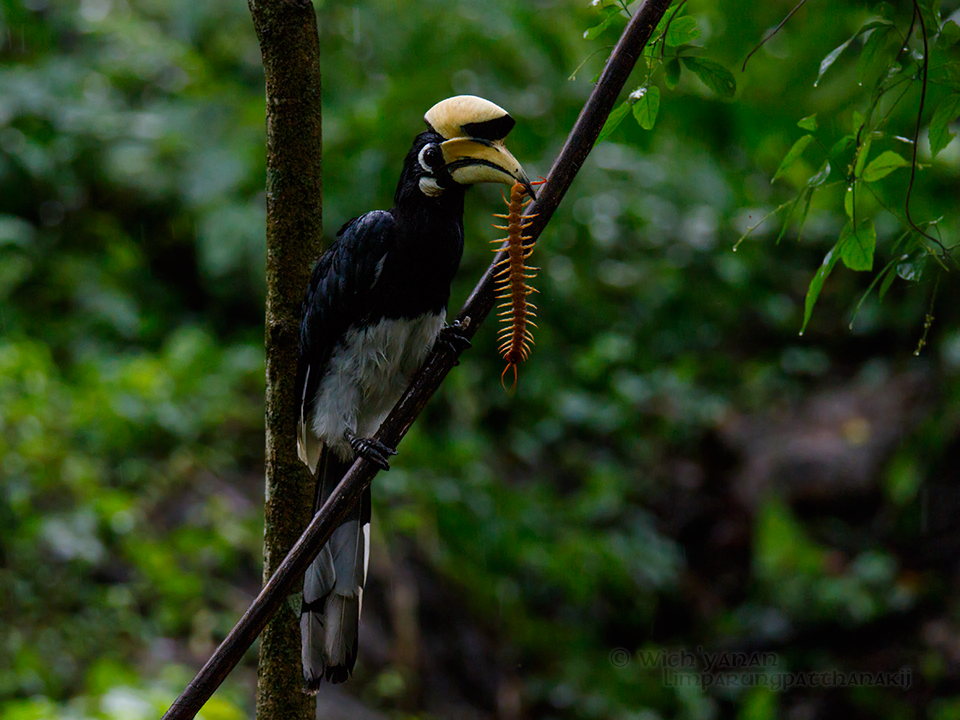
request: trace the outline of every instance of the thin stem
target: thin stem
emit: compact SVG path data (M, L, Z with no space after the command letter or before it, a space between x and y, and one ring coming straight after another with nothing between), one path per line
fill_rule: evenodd
M661 43L660 52L660 59L663 60L666 46L666 36L673 21L682 10L687 1L688 0L682 0L682 1L671 14L666 23L663 31L659 37L654 41L653 45L656 45L657 41Z
M778 33L796 12L805 4L806 0L800 0L796 6L791 10L777 26L774 30L769 33L758 45L754 47L744 60L741 71L745 72L747 63L752 56L767 42Z
M921 31L924 51L923 56L921 94L913 140L912 156L910 177L905 200L905 214L911 228L938 246L945 258L949 256L949 251L942 242L923 231L912 218L910 208L910 201L915 181L916 172L918 164L917 157L923 110L925 106L928 81L929 53L929 48L926 28L919 5L917 0L913 0L914 12L914 20L918 18Z

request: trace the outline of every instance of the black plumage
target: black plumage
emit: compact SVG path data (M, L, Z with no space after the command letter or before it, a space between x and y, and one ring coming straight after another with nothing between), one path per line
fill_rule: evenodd
M519 164L500 142L514 122L505 111L479 97L463 96L438 103L425 116L429 129L417 136L406 157L391 211L373 211L349 221L315 267L303 304L297 381L300 421L297 446L301 457L313 471L319 470L314 512L321 506L359 453L385 468L392 451L371 438L435 343L444 325L451 284L464 248L462 216L465 186L478 182L528 183ZM370 489L350 517L337 529L305 575L302 619L304 677L308 689L315 690L322 678L342 683L355 668L359 618L369 550Z
M451 181L449 188L436 197L425 196L417 186L424 172L417 161L419 152L425 144L442 142L443 138L435 133L426 132L418 136L404 164L404 169L395 194L395 207L389 211L373 211L349 221L337 233L338 238L315 267L302 308L297 388L303 403L301 419L313 416L321 375L314 371L306 378L308 367L326 367L334 350L350 328L364 328L387 319L412 320L427 314L439 315L445 313L452 281L462 256L463 242L462 214L465 188Z

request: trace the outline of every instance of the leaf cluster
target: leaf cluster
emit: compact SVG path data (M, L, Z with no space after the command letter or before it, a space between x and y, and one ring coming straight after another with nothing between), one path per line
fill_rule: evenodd
M644 81L630 93L628 97L612 111L596 142L601 142L611 135L628 115L632 114L639 126L644 130L653 130L660 107L661 91L659 85L653 84L655 77L662 77L663 84L670 90L676 89L680 83L683 69L690 71L710 90L725 99L732 99L736 93L736 82L732 73L723 64L697 54L702 49L691 43L702 35L695 17L683 14L685 3L680 3L661 20L653 34L653 40L643 51ZM592 41L611 27L620 27L623 23L623 15L629 16L629 6L622 2L612 2L609 6L599 2L601 22L584 32L584 38Z
M911 22L905 28L889 5L881 3L853 34L821 60L814 87L820 84L853 43L860 46L855 72L856 84L864 89L865 109L852 111L848 132L831 141L818 131L816 114L799 120L798 126L807 132L794 142L775 171L773 182L790 174L802 186L794 200L775 209L782 217L781 238L793 221L802 229L815 194L837 185L844 186L843 209L848 219L833 249L827 254L808 287L801 333L805 330L824 284L838 260L853 271L872 271L877 247L877 232L870 214L882 209L898 217L904 231L890 246L891 259L874 278L857 309L878 283L881 299L896 277L919 283L928 257L935 257L940 268L946 268L948 250L940 239L929 234L938 231L936 219L917 225L911 217L910 197L919 165L918 151L921 123L927 119L931 161L952 140L948 124L960 111L960 62L950 51L960 38L960 26L942 16L938 5L915 4ZM876 184L901 168L910 168L909 182L900 199L904 209L898 212L880 193ZM818 147L824 157L818 169L803 180L793 171L810 146ZM901 130L905 105L915 112L915 131ZM937 90L930 95L936 98L932 114L924 105L929 82Z

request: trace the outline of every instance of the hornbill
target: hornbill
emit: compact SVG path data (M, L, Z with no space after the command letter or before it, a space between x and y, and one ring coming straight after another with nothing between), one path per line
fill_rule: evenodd
M463 253L463 211L466 186L481 182L522 183L533 196L532 188L520 164L502 143L516 121L493 102L474 96L458 96L438 102L424 116L428 129L417 136L405 160L391 211L371 211L344 224L337 239L315 265L302 308L296 393L299 403L298 453L314 474L319 467L314 512L318 511L358 455L388 470L388 457L396 451L372 438L436 342L463 346L470 345L455 326L444 326L451 284ZM322 678L337 684L346 680L355 666L358 642L358 625L369 555L370 490L368 486L353 513L335 531L305 574L301 622L303 672L307 691L316 691Z

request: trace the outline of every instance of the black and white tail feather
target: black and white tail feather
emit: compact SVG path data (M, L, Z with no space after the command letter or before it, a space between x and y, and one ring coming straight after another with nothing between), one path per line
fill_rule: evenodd
M369 556L370 490L368 486L359 502L345 522L336 529L305 574L301 615L302 659L305 687L308 692L317 692L322 678L335 684L346 681L354 669L358 650L359 621ZM349 468L351 463L338 458L334 452L326 448L321 452L320 467L314 511L318 511Z

